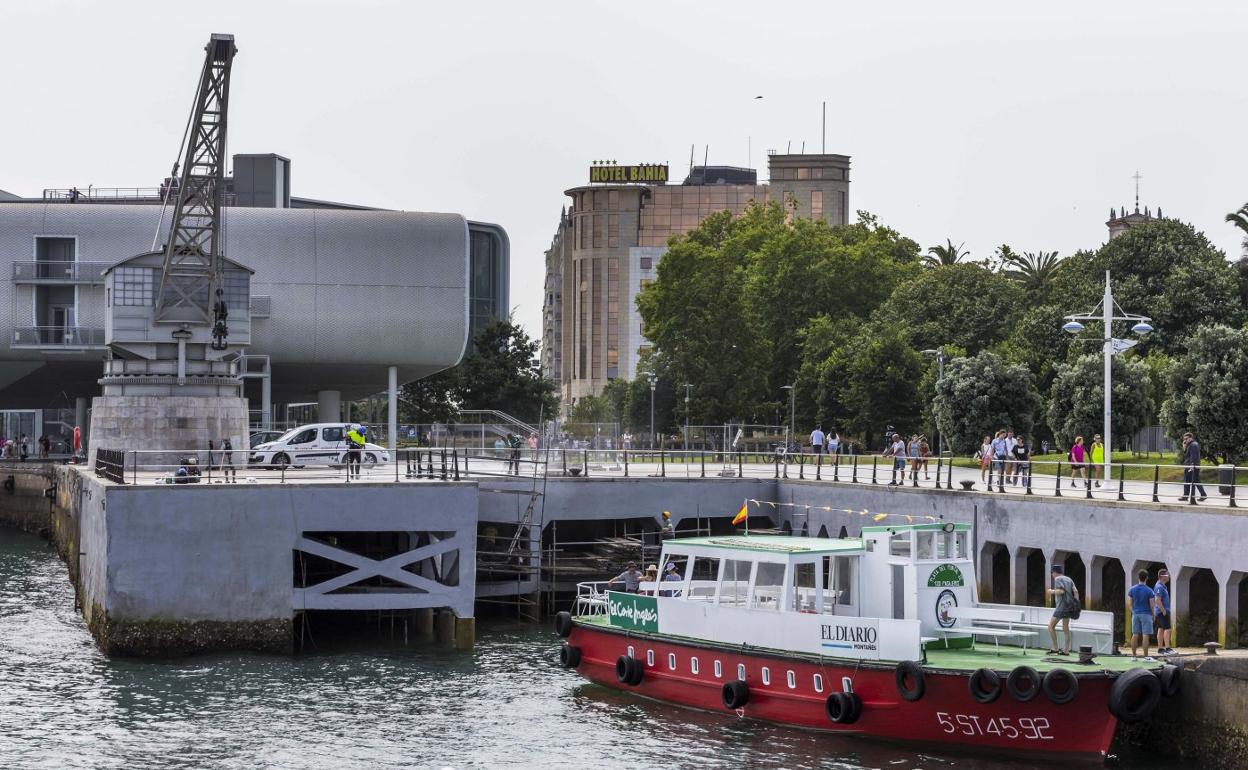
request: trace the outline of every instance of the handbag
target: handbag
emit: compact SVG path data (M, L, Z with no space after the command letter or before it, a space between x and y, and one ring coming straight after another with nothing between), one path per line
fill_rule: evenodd
M1069 610L1068 614L1071 619L1079 619L1082 609L1081 601L1077 593L1072 599L1073 603L1073 607Z

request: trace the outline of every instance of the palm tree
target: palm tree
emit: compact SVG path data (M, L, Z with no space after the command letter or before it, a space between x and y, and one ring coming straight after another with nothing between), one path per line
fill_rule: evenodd
M1018 282L1027 290L1038 295L1043 295L1050 287L1057 270L1060 259L1056 251L1048 252L1041 251L1037 253L1026 252L1021 255L1011 254L1006 265L1005 274Z
M1232 223L1245 232L1245 238L1243 244L1245 251L1248 252L1248 203L1246 203L1235 212L1226 215L1225 221Z
M963 250L964 243L954 246L951 239L947 239L947 244L943 246L933 246L928 249L928 255L922 258L922 264L926 267L933 267L958 264L964 257L969 256L969 252Z

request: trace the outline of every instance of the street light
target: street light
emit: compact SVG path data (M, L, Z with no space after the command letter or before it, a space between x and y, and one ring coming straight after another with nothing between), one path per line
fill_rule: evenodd
M938 363L938 385L943 379L943 367L946 357L943 346L937 349L927 349L922 351L923 355L935 356ZM938 457L943 456L943 435L937 426L938 448Z
M1112 408L1112 355L1126 351L1135 344L1135 340L1114 340L1112 332L1113 321L1134 321L1131 331L1141 336L1145 336L1154 330L1150 323L1151 319L1146 316L1125 313L1116 304L1113 298L1109 270L1105 274L1105 288L1102 300L1098 307L1100 315L1095 308L1091 313L1068 315L1062 329L1073 335L1082 332L1085 327L1082 321L1102 322L1102 344L1104 360L1103 431L1105 449L1104 456L1104 478L1107 484L1111 478L1112 448L1111 424ZM1115 308L1122 315L1114 315Z
M684 451L688 452L689 422L689 417L690 409L689 405L691 384L686 383L684 387L686 391L685 398L685 414L684 447Z
M648 377L650 388L650 429L651 449L655 448L655 410L654 406L655 400L655 393L657 382L657 376L651 372Z
M782 386L782 389L790 391L790 420L788 428L786 431L786 439L785 450L787 454L792 442L790 439L790 432L795 433L795 383Z

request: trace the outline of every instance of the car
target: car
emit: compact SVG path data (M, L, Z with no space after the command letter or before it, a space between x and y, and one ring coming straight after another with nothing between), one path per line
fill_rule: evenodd
M286 431L260 430L251 433L249 437L249 447L256 447L262 444L274 441L285 435Z
M336 422L312 424L298 427L286 432L277 439L251 447L247 464L272 468L299 467L310 465L321 465L340 467L346 464L348 449L346 435L353 427L358 430L360 426L349 423ZM387 450L376 444L365 442L361 455L361 465L370 467L391 461Z

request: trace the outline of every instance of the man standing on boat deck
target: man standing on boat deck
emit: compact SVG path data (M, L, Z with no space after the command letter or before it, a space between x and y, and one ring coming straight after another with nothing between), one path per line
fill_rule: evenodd
M1051 566L1051 575L1054 587L1047 590L1048 594L1055 597L1055 609L1048 625L1051 642L1050 654L1069 655L1072 645L1070 620L1078 600L1078 591L1072 579L1064 574L1064 567L1058 563ZM1065 635L1065 646L1058 645L1056 626L1059 620L1063 622L1063 631Z
M640 583L642 578L642 574L639 570L636 562L629 562L624 572L608 581L608 590L613 584L624 583L624 592L633 593L638 593Z
M1170 594L1167 586L1169 579L1168 569L1163 568L1158 571L1157 580L1153 588L1156 599L1156 611L1154 617L1154 624L1159 654L1173 654L1174 650L1171 646Z
M814 455L821 455L823 448L825 439L825 435L820 425L818 424L810 436L810 441Z
M1131 628L1132 632L1132 656L1137 657L1137 646L1142 641L1145 661L1149 659L1149 637L1153 630L1153 613L1157 603L1155 591L1147 585L1148 574L1146 570L1139 570L1137 574L1137 583L1127 592L1132 606Z

